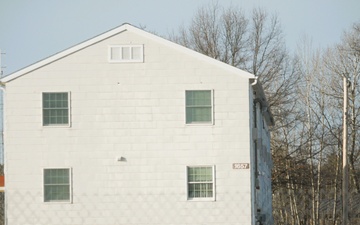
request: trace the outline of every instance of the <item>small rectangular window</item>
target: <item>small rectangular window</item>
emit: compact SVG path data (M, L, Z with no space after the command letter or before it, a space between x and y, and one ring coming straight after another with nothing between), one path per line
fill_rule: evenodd
M212 91L210 90L195 90L193 91L186 91L186 124L212 124L213 122Z
M196 166L192 167L187 167L187 182L188 198L189 200L196 199L214 199L215 197L215 191L214 166Z
M44 169L44 175L43 179L44 185L44 201L47 202L71 202L71 172L69 168L58 168L54 169Z
M109 46L109 62L143 62L143 45L115 45L113 46Z
M43 109L43 125L45 126L58 125L69 125L69 93L65 92L58 92L54 93L43 93L42 97Z

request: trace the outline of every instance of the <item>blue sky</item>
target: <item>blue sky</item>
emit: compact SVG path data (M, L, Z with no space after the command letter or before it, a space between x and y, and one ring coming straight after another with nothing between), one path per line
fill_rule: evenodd
M0 0L0 49L7 54L2 55L2 63L5 67L3 75L7 75L46 57L127 22L137 26L146 26L147 30L153 31L162 36L166 36L173 31L177 30L180 25L189 23L197 9L203 5L210 4L213 0L183 0L179 1L167 0L29 0ZM250 14L253 8L260 6L269 12L278 14L284 33L287 47L292 50L296 48L296 44L302 36L306 35L312 39L314 47L325 47L339 42L343 31L350 28L354 22L360 22L360 0L355 0L219 0L218 4L226 7L230 6L239 7Z

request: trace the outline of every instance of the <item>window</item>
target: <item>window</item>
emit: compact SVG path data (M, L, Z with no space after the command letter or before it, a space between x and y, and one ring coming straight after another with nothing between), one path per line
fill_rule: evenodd
M43 93L43 125L45 126L56 125L69 125L69 94L66 92L61 92L57 93Z
M213 119L212 118L212 91L210 90L197 90L195 91L186 91L186 123L189 124L200 124L198 123L212 124Z
M187 182L188 198L189 200L196 199L214 199L215 195L214 174L214 167L212 166L196 166L194 167L187 167Z
M109 49L109 61L112 62L143 62L143 46L141 45L119 45L115 46L110 46Z
M71 200L71 194L70 176L71 176L69 168L60 168L56 169L44 169L44 201L47 202L70 202Z

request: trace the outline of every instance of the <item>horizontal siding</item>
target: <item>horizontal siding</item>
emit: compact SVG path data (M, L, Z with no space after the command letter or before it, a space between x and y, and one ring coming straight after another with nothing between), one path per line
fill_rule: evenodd
M64 224L240 224L251 224L250 170L232 170L232 163L250 163L249 95L249 81L241 76L224 71L212 65L131 33L125 32L41 68L11 82L7 85L6 102L6 137L5 141L7 172L8 219L10 224L19 223L23 220L30 224L41 224L36 222L45 221L49 224L59 224L53 219L55 211L59 212L56 217ZM73 204L47 204L42 202L42 171L43 167L71 167L73 172ZM216 202L191 202L186 199L186 169L187 165L216 165ZM71 92L71 127L41 127L41 93L47 91ZM185 90L214 90L214 125L185 125ZM113 44L125 44L129 43L144 44L144 63L107 63L107 46ZM121 156L125 159L120 162L115 159ZM15 199L18 195L22 197L21 201ZM18 204L27 206L22 209Z

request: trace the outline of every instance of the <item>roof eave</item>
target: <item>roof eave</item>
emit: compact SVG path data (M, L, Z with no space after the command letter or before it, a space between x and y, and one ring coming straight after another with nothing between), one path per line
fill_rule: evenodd
M254 78L254 75L213 58L202 54L193 50L180 45L155 35L133 26L127 23L106 32L88 40L53 55L31 65L17 71L7 76L0 79L1 82L5 83L9 82L26 74L42 67L58 60L76 52L89 46L118 34L127 30L130 30L138 34L159 42L176 49L191 55L197 58L207 61L220 67L230 72L232 72L248 78Z
M128 24L124 24L120 26L107 32L101 34L95 37L76 45L62 51L37 62L17 71L6 76L0 79L0 82L5 83L9 82L24 75L40 68L74 53L94 44L103 40L111 37L117 34L127 30L127 29L129 25Z
M273 117L272 113L270 109L269 104L268 102L261 83L256 76L255 78L251 78L249 79L253 87L254 92L255 90L255 95L254 100L260 102L263 108L264 117L268 125L273 126L275 125L275 121Z

